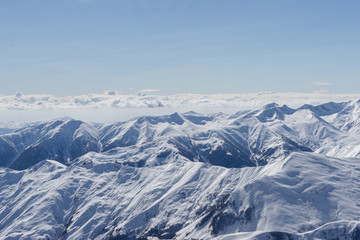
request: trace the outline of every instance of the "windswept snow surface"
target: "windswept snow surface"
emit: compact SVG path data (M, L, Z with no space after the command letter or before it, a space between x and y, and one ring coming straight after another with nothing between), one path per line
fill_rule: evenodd
M258 110L241 112L231 115L221 114L203 115L191 112L161 116L136 118L128 121L109 124L92 124L67 118L44 122L30 123L0 136L0 239L305 239L360 239L360 100L341 103L332 102L316 106L305 105L296 109L271 103Z

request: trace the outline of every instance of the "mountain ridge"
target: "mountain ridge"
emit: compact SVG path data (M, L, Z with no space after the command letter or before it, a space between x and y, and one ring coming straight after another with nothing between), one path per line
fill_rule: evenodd
M10 133L0 135L0 235L0 239L231 239L304 239L321 238L360 239L360 188L358 182L360 175L359 161L360 153L359 127L360 101L333 103L292 109L284 105L270 104L259 110L240 112L233 115L217 114L203 115L192 112L160 116L135 118L125 122L105 124L93 124L71 119L57 119L52 121L29 124Z
M105 152L118 147L127 147L146 142L153 142L162 141L166 133L170 136L172 144L178 149L182 149L182 154L187 156L194 155L195 149L205 152L205 158L201 152L191 158L203 159L207 158L211 162L220 166L237 167L256 165L257 163L266 164L264 158L274 155L257 148L258 143L262 144L267 141L273 141L274 145L269 147L269 151L276 151L280 148L297 149L304 151L314 151L320 147L318 142L344 134L348 134L351 128L344 131L338 128L342 124L338 122L329 122L320 117L337 114L342 110L346 110L358 111L356 107L359 101L343 103L331 103L314 106L305 105L297 109L291 109L285 105L280 106L275 103L268 104L259 110L243 113L238 116L220 115L201 115L196 113L174 114L155 117L140 117L124 122L95 125L67 118L33 124L4 135L0 136L0 149L12 156L1 156L1 166L17 169L25 169L33 164L21 165L30 162L29 158L36 159L34 163L47 159L54 159L66 164L88 152ZM201 142L201 138L214 142L223 142L224 144L212 157L211 153L199 145L193 146L194 141ZM240 159L234 164L227 163L226 154L241 155ZM41 149L63 142L57 151L51 153ZM349 126L355 126L354 131L360 130L360 119L353 122L345 122ZM216 138L210 139L205 137L209 130ZM310 132L314 132L316 139L306 139ZM270 125L282 123L285 131L279 127ZM213 158L222 159L222 162L214 163ZM317 129L311 129L317 123ZM255 156L259 158L255 160L250 160ZM301 115L290 119L296 114ZM302 118L308 121L298 121ZM72 141L72 145L66 144ZM243 131L247 128L248 133ZM239 150L236 146L241 146ZM39 156L34 156L35 152ZM289 118L288 122L285 118ZM325 135L330 134L334 136Z

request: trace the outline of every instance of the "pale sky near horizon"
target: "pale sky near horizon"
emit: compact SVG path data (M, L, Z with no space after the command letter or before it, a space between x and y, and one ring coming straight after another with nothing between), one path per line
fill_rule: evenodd
M291 1L281 0L191 0L127 0L67 0L59 1L37 0L1 0L0 5L0 94L6 95L21 91L27 94L51 94L57 96L76 95L114 90L127 94L135 93L142 89L159 89L158 94L193 93L211 94L218 93L237 93L266 91L281 92L307 92L326 91L330 93L359 93L360 85L360 1L304 0Z

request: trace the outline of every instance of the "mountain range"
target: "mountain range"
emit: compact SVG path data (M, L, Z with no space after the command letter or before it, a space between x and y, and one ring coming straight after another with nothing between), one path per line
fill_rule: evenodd
M258 110L243 111L230 115L221 113L206 115L190 112L159 116L147 116L135 118L128 121L104 124L85 122L68 118L26 124L16 129L1 128L0 137L0 239L242 239L360 239L360 100L340 103L329 102L321 105L304 105L296 109L271 103Z

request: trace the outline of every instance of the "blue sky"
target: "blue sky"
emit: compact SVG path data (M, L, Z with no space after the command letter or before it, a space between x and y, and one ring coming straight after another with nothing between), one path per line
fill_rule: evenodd
M12 94L17 91L22 91L26 94L52 94L57 96L74 95L101 92L105 90L116 90L122 93L135 93L142 89L159 89L158 94L193 93L211 94L216 93L239 93L264 91L281 92L304 92L327 91L331 93L358 93L360 88L360 1L302 0L293 1L283 0L217 0L183 0L179 1L167 0L63 0L59 1L39 0L2 0L0 4L0 94Z

